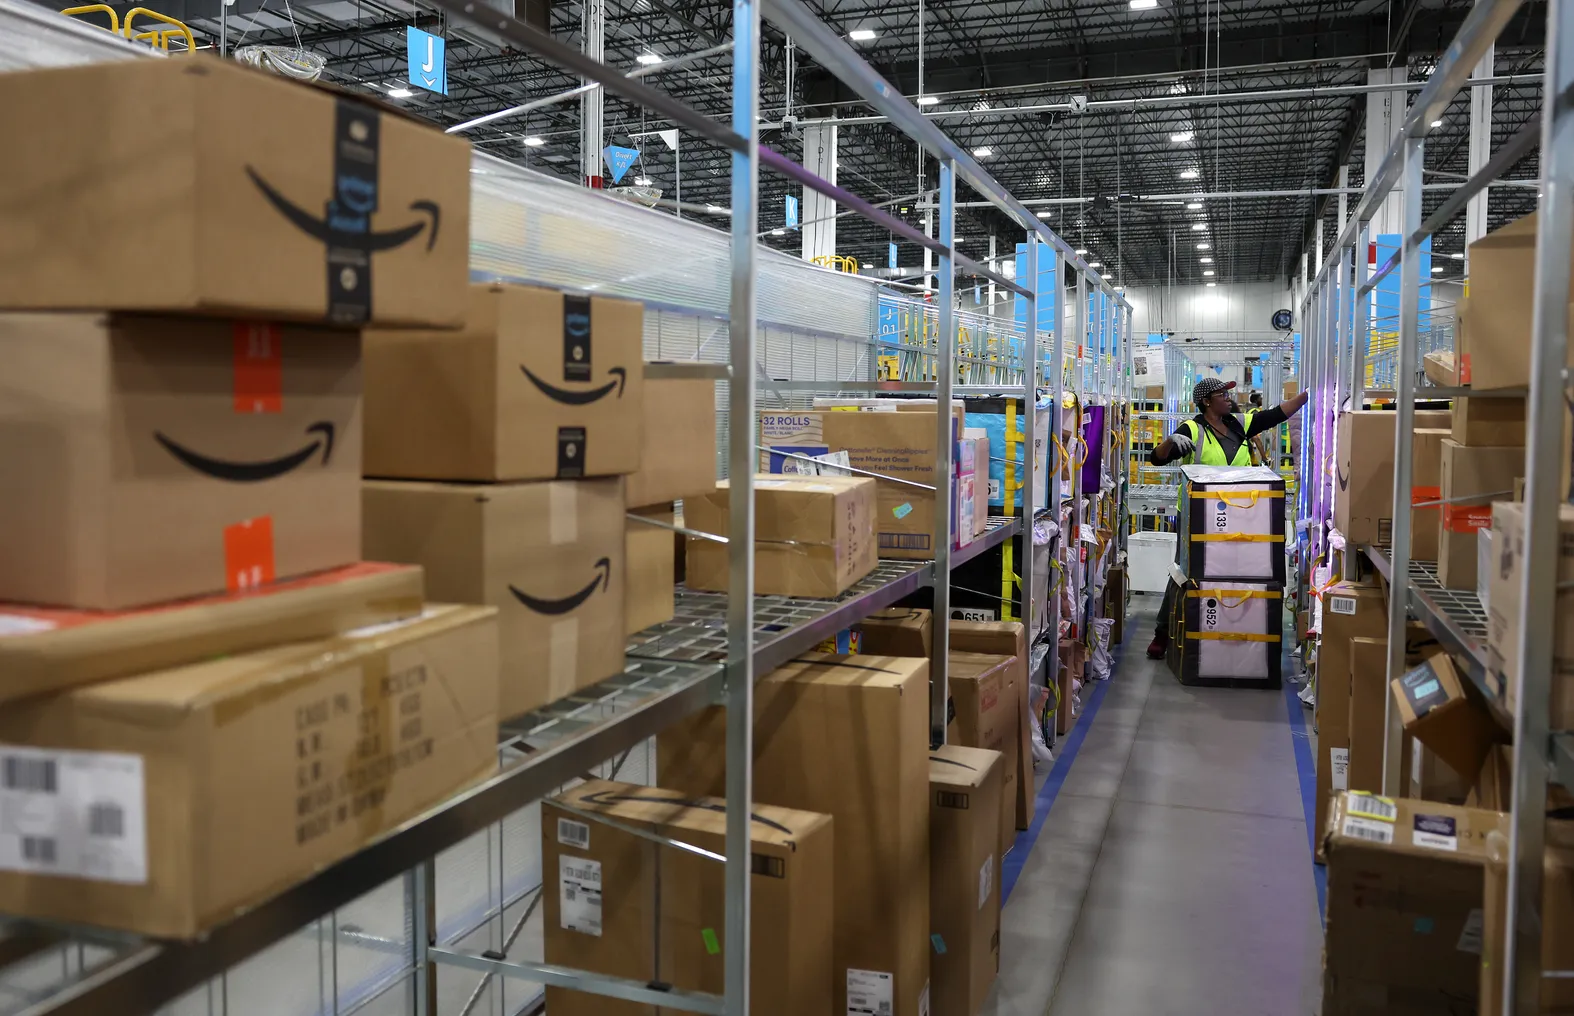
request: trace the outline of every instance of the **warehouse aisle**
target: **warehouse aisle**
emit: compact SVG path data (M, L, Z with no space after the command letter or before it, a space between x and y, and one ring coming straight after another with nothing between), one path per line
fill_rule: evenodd
M1320 1007L1321 927L1289 713L1284 692L1181 688L1163 665L1144 657L1158 597L1137 597L1120 663L1066 769L1048 776L1055 799L1014 884L1003 914L1000 978L984 1012L990 1016L1083 1016L1119 1013L1212 1016L1219 1011L1259 1016L1315 1016Z

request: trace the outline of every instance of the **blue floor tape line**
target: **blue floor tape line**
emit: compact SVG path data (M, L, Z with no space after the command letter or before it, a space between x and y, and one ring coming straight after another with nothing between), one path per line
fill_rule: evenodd
M1311 861L1320 917L1326 919L1326 898L1327 884L1326 867L1315 862L1316 837L1318 833L1315 822L1316 774L1304 706L1298 696L1299 686L1285 680L1283 687L1296 763L1297 774L1308 838L1309 857Z
M1095 682L1095 686L1084 706L1071 733L1067 736L1051 771L1036 797L1034 817L1027 830L1019 832L1002 866L1002 882L1001 905L1006 905L1060 790L1068 776L1079 749L1085 739L1111 681ZM1111 680L1118 671L1125 643L1116 646L1111 659ZM1128 629L1135 627L1128 623Z

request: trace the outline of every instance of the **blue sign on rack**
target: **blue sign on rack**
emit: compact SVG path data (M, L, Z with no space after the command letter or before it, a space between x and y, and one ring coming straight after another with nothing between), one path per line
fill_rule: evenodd
M444 95L448 94L448 83L446 74L445 41L443 37L429 33L414 27L407 27L408 80L412 85Z
M604 160L610 172L614 184L619 183L628 170L634 163L640 154L638 150L617 146L608 146L603 151Z
M799 226L799 200L796 196L790 195L785 196L785 228L794 228Z
M897 245L893 242L888 243L888 267L895 270L898 266L898 260Z

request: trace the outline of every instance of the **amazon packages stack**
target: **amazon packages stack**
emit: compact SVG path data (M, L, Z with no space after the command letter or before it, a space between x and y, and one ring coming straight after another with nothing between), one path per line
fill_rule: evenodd
M31 156L0 165L0 488L0 880L0 912L190 938L279 892L496 769L498 627L494 609L426 603L420 567L362 562L363 329L456 328L466 319L469 146L374 104L212 60L147 60L7 74L0 130Z
M1169 662L1183 684L1258 687L1280 687L1281 622L1285 576L1285 511L1283 478L1267 467L1183 466L1182 471L1178 563L1177 608L1172 612Z

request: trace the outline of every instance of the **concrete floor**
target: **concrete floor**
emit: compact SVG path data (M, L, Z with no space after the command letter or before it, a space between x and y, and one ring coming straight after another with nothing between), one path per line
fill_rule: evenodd
M984 1011L987 1016L1082 1016L1141 1013L1156 1016L1316 1016L1320 1008L1321 925L1297 757L1295 732L1283 691L1182 688L1163 665L1144 656L1159 598L1138 596L1118 666L1083 733L1062 739L1054 773L1040 774L1040 785L1058 783L1035 840L1025 832L1012 852L1027 850L1003 915L1000 976Z

